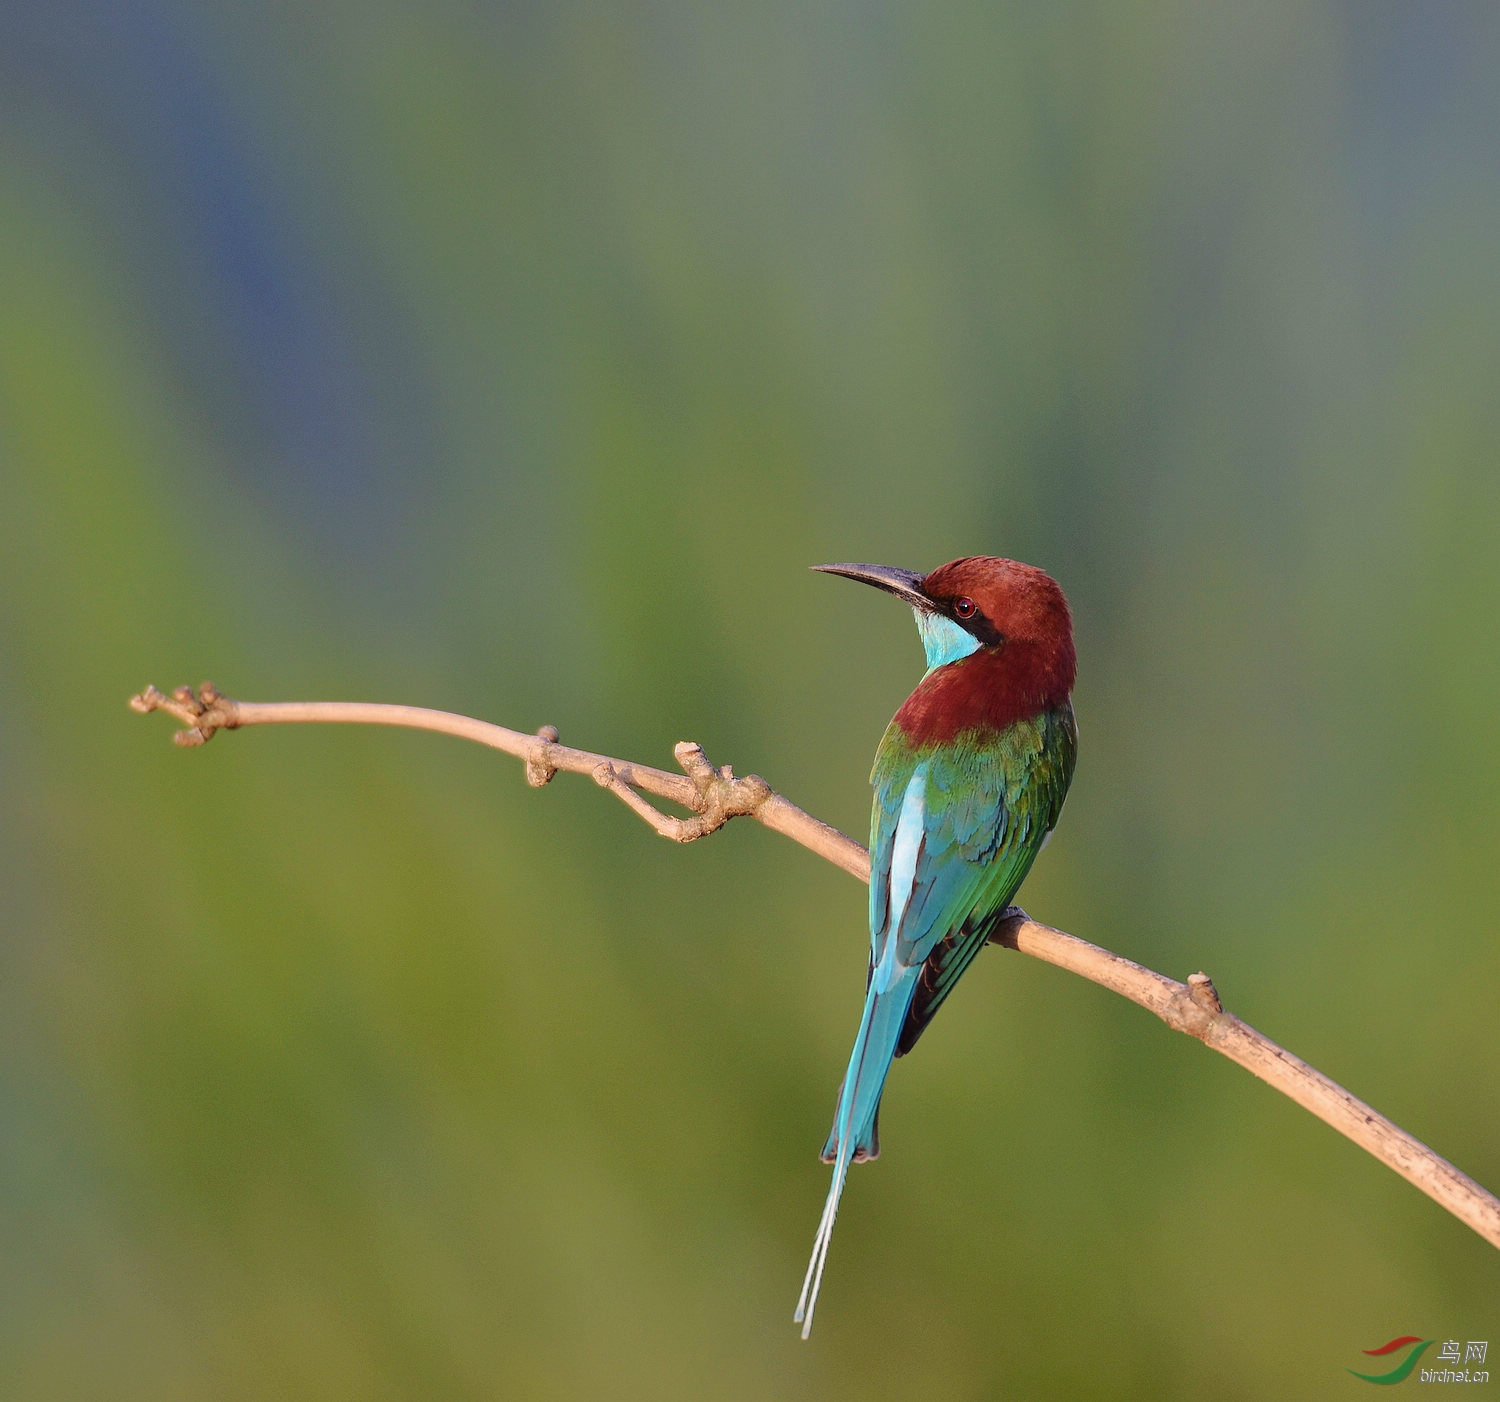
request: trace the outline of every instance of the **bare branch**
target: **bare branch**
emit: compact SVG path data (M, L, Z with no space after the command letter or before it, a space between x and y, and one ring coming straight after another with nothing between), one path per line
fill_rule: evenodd
M380 703L312 702L258 703L232 700L206 681L195 696L190 687L178 687L169 698L152 685L129 701L136 712L166 711L187 727L173 736L178 744L190 746L205 744L217 731L272 723L343 723L387 725L433 731L472 740L524 760L529 784L541 788L558 770L595 776L606 765L614 777L604 788L642 790L693 811L704 821L688 835L659 827L660 813L647 820L663 835L684 842L712 832L733 816L751 816L861 879L868 881L869 856L860 844L792 804L757 776L736 778L728 766L715 771L698 745L683 741L674 751L686 774L676 774L559 744L557 728L547 725L533 736L462 715L431 709Z
M1185 985L1071 935L1031 920L1014 906L991 940L1078 974L1148 1009L1173 1029L1191 1035L1248 1070L1366 1150L1432 1198L1496 1247L1500 1247L1500 1200L1439 1155L1326 1076L1223 1009L1212 981L1203 973L1192 974Z
M528 783L541 788L559 771L589 774L664 836L682 843L710 834L735 816L749 816L868 883L869 855L861 845L792 804L756 775L736 779L728 765L715 770L699 745L683 741L673 751L684 773L680 775L560 745L556 727L544 726L533 736L449 712L387 704L324 702L257 703L233 701L205 681L196 695L185 686L167 696L151 686L129 702L137 712L167 711L186 727L173 736L179 745L202 745L218 731L257 724L314 722L394 725L435 731L477 741L523 760ZM1146 1008L1175 1030L1191 1035L1267 1082L1397 1172L1495 1246L1500 1247L1500 1201L1436 1153L1312 1067L1224 1010L1212 981L1201 972L1180 983L1079 938L1031 920L1019 907L1009 908L991 941L1075 973ZM695 815L683 820L659 812L638 790L678 804Z

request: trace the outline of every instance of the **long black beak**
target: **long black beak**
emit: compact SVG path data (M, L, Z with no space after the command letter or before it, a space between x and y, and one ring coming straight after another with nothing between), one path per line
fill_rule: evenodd
M893 594L912 606L925 612L933 612L933 603L919 588L924 576L920 573L895 567L870 564L840 563L810 567L817 571L838 575L868 584Z

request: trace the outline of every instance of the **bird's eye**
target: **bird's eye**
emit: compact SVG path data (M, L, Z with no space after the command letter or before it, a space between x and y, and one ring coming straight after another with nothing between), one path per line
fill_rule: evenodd
M967 619L972 617L977 609L973 600L967 597L961 597L955 601L954 608L956 615L961 619Z

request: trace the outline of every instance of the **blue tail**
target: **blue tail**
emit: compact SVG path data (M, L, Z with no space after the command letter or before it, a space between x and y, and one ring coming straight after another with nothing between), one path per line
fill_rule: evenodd
M885 1082L921 972L921 965L901 969L882 991L877 978L867 993L862 1019L840 1094L834 1124L821 1157L834 1163L834 1177L820 1223L794 1320L803 1324L802 1337L808 1338L835 1218L850 1163L878 1156L878 1110Z

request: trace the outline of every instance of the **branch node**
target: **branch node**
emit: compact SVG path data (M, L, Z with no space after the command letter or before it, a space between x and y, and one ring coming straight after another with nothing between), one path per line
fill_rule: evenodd
M1187 985L1192 1001L1205 1011L1215 1015L1224 1012L1221 1000L1211 979L1206 973L1200 972L1188 976Z
M540 788L549 783L558 771L547 759L549 748L558 741L560 733L556 726L546 723L535 733L538 741L525 761L525 780L531 787Z
M772 787L756 774L737 779L730 764L716 768L709 761L701 745L685 741L674 746L674 754L679 764L693 781L695 794L692 806L698 814L701 831L694 836L711 834L734 817L752 815L773 795Z

